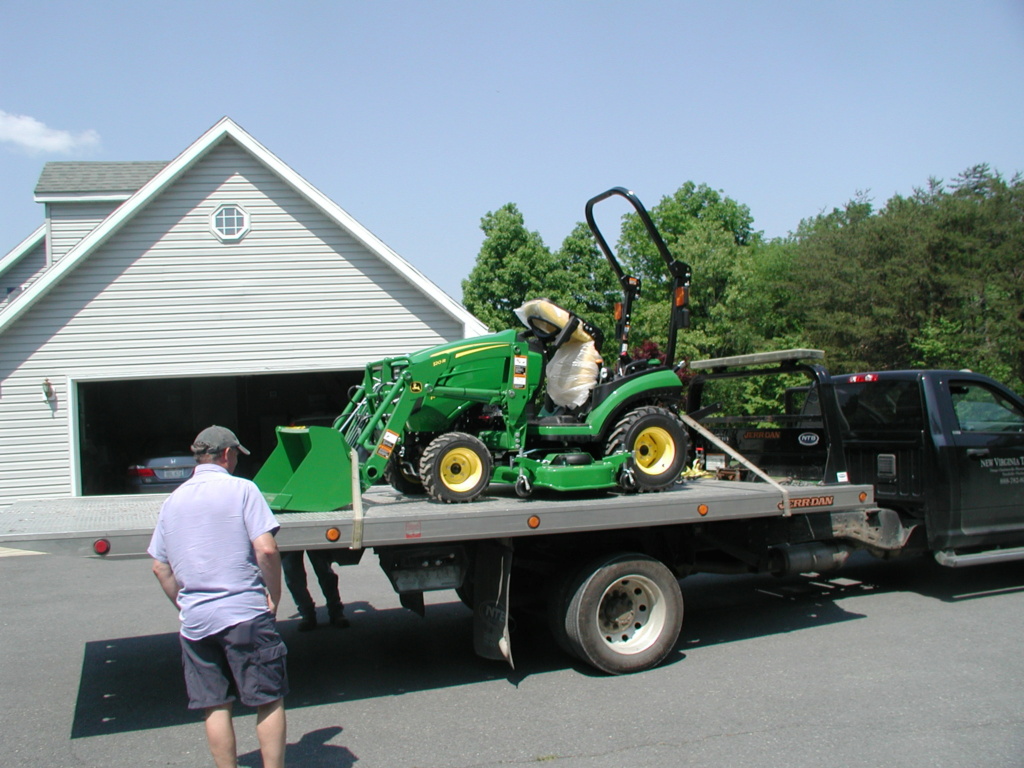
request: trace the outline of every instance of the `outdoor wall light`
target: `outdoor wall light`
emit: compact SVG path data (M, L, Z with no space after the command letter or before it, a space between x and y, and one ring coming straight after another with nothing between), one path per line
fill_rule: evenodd
M49 402L53 402L56 398L54 387L48 378L45 378L42 384L42 391L45 401Z

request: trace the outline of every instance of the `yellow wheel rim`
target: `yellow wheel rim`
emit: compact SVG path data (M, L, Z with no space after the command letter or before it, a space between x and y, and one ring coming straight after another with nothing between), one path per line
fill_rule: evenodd
M483 473L483 462L478 454L469 448L461 447L456 447L444 454L440 467L441 480L448 489L457 492L467 492L471 490L481 481Z
M640 471L650 475L659 475L670 468L676 458L676 445L669 432L661 427L649 427L641 431L634 442L633 451L635 465Z

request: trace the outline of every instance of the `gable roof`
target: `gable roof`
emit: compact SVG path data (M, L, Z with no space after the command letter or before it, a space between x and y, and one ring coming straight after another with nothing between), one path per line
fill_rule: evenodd
M479 335L487 332L486 326L330 199L283 162L228 117L224 117L178 156L160 169L88 235L29 286L17 301L0 310L0 335L29 309L150 202L168 188L225 138L230 138L269 168L332 221L412 284L444 311L463 325L465 336Z
M82 198L127 199L167 165L166 161L156 162L48 162L44 167L35 190L35 201L40 202Z

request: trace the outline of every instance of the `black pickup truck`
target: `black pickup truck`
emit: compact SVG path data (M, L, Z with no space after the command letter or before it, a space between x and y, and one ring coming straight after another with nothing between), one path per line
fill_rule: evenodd
M839 481L874 485L877 505L896 512L907 536L903 551L931 551L941 565L958 566L1024 558L1024 399L989 377L959 370L911 370L832 375L817 360L822 354L814 350L789 350L774 366L747 367L744 358L701 361L691 382L688 411L714 414L700 420L722 443L697 439L709 468L722 476L740 476L747 471L727 452L730 447L784 483ZM749 404L768 402L756 396L766 387L755 383L760 377L801 376L804 382L787 386L776 412L753 412ZM720 415L719 396L749 412Z

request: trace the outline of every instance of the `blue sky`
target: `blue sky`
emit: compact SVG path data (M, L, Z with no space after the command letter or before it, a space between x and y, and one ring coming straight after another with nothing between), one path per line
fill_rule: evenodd
M948 179L981 162L1009 176L1024 169L1024 4L1023 0L724 2L487 1L357 2L63 2L2 0L0 46L0 256L42 223L42 209L31 194L47 160L170 160L226 114L458 300L482 242L480 218L510 201L553 250L582 218L586 199L614 185L630 187L650 207L689 180L707 184L749 207L757 227L770 237L787 235L804 219L867 191L878 205L935 177ZM607 235L614 240L618 210L612 209Z

